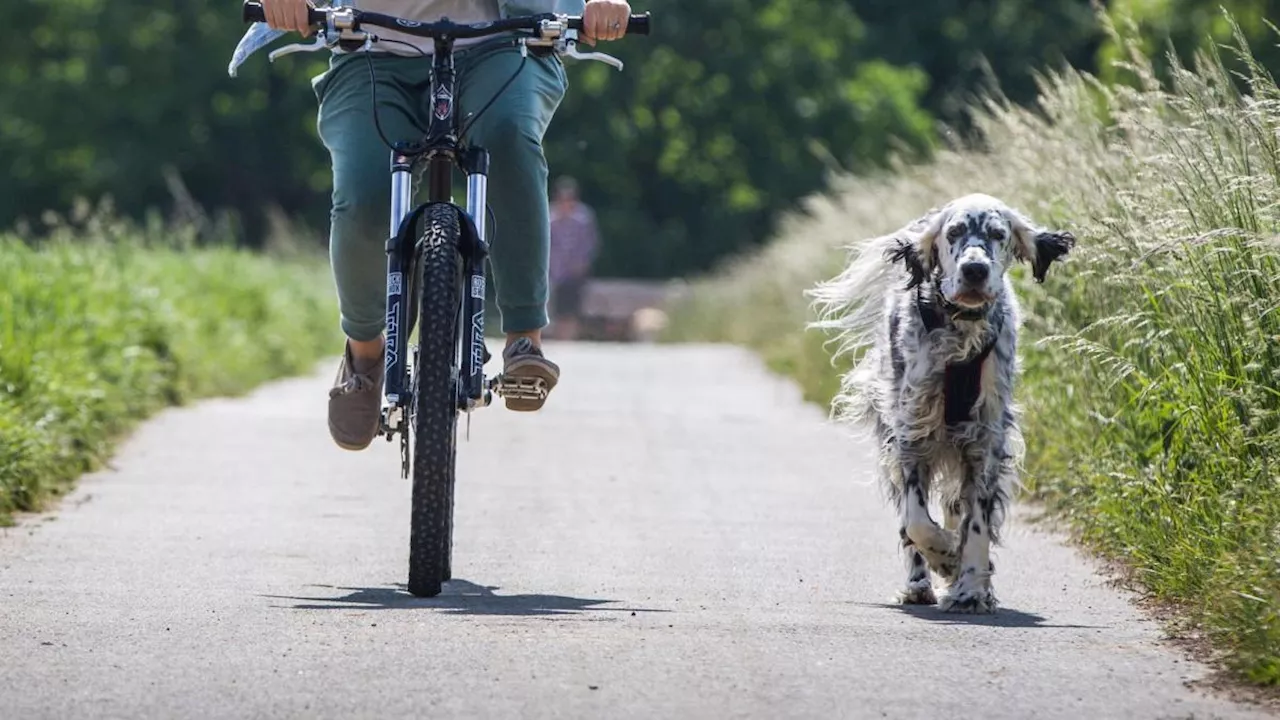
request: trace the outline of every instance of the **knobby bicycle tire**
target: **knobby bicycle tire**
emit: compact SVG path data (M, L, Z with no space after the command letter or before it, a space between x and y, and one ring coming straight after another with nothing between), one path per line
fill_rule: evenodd
M417 597L438 596L444 582L450 579L450 566L457 421L457 385L459 374L456 357L461 297L461 265L457 209L447 205L434 205L425 213L418 257L421 298L418 320L418 356L415 369L415 401L410 550L408 590Z

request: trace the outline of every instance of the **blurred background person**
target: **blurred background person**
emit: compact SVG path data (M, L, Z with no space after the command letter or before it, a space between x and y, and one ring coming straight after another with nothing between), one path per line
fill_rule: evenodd
M580 200L578 183L573 177L561 177L555 182L551 210L550 280L551 286L550 298L552 323L550 328L552 337L561 340L572 340L578 337L581 322L584 288L590 277L591 268L599 249L599 239L595 215L591 208Z

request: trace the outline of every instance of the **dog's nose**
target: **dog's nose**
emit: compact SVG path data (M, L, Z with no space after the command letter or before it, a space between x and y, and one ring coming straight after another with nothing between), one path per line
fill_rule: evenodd
M961 265L961 269L964 279L971 284L976 284L986 281L989 275L989 266L987 263L975 262L969 262Z

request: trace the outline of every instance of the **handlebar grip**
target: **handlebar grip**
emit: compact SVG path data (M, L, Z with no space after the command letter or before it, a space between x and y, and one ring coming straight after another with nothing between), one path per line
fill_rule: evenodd
M649 35L651 26L650 19L650 14L647 10L644 14L640 15L633 14L629 17L627 25L627 34ZM571 18L569 25L570 29L579 30L583 30L583 20L581 17Z
M254 22L267 22L264 10L260 2L256 2L253 0L245 0L242 9L242 21L246 24ZM308 23L313 26L318 25L322 25L325 21L325 15L324 11L313 8L308 8Z
M242 7L242 22L246 24L254 22L266 22L264 10L260 3L245 0Z
M646 11L643 15L631 15L628 21L627 28L627 32L631 34L649 35L651 26L650 19L650 13Z

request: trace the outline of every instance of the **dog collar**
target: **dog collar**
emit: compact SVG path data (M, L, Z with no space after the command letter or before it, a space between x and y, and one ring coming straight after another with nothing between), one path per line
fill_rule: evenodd
M931 331L945 326L948 318L953 322L957 320L974 321L983 319L988 313L990 306L986 306L979 308L968 308L949 302L935 288L932 301L925 301L921 288L917 287L917 297L916 304L918 312L927 330Z
M967 308L943 300L942 305L948 315L953 321L958 320L975 321L985 318L989 310L989 306L985 306L978 308Z

